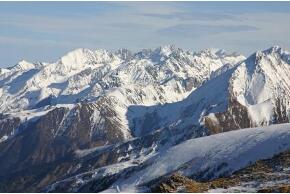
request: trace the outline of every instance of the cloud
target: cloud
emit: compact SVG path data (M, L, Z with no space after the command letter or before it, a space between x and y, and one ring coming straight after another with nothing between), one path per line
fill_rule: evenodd
M259 29L256 27L245 25L213 25L193 24L179 24L181 25L176 25L161 29L157 31L160 34L171 36L193 37L198 37L210 35L214 35L222 33L231 33L249 31L255 31Z
M114 22L107 25L111 26L112 28L127 29L145 29L145 28L147 29L151 27L151 25L142 23L126 22Z
M241 19L238 16L229 14L217 13L213 13L195 12L172 12L174 13L166 14L155 13L139 14L141 15L151 17L164 19L168 19L172 20L173 19L177 19L183 21L208 21L227 20L232 20L236 21Z
M190 49L198 50L202 48L213 47L225 48L229 50L252 52L259 46L274 44L290 45L289 39L290 27L287 22L290 18L290 13L284 12L290 3L270 3L272 4L245 2L238 3L222 2L114 2L101 4L100 2L77 3L67 2L58 3L50 2L45 4L29 2L24 9L19 3L9 4L10 8L0 3L0 46L1 60L8 64L19 60L17 53L22 53L23 58L36 60L47 59L51 56L60 56L66 51L81 47L115 49L123 47L133 50L138 50L144 48L151 48L166 44L175 44L180 47ZM274 5L282 7L273 12L270 8L275 7Z
M63 48L72 47L70 48L78 47L78 43L63 40L61 41L45 39L38 40L31 38L21 38L5 36L0 36L0 44L3 45L7 45L12 46L12 45L16 46L20 46L20 45L28 47L51 47L65 47ZM87 48L88 47L92 47L94 45L86 43Z
M90 28L91 26L90 25L94 24L95 17L92 16L83 18L84 17L78 17L74 18L72 17L50 16L37 16L26 14L0 14L1 19L0 22L0 26L3 26L7 28L10 27L15 27L29 29L33 31L37 31L54 32L66 30L72 30L86 28Z

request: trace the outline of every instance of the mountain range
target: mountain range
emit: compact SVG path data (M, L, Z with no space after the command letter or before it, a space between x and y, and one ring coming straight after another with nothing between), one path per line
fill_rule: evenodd
M258 51L248 57L218 49L208 49L197 52L188 51L171 45L152 49L145 49L135 53L123 48L115 52L104 50L77 49L67 54L54 63L33 63L22 61L12 67L0 69L0 192L98 192L102 191L119 192L148 192L152 191L162 178L178 173L186 177L200 181L208 181L232 174L262 159L269 159L290 149L290 129L289 124L290 114L290 53L277 45L263 51Z

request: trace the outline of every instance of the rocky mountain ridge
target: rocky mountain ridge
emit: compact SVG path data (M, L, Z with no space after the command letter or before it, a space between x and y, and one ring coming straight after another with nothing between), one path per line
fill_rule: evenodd
M137 130L152 130L167 126L174 128L180 127L185 128L190 128L194 126L204 126L207 133L212 134L226 131L236 129L289 122L290 114L289 110L290 96L290 79L289 75L290 71L289 59L290 55L287 51L283 51L280 47L273 47L264 51L256 53L240 63L207 81L201 86L192 92L187 98L182 101L159 106L145 107L140 106L130 107L136 116L132 122ZM158 121L146 128L148 126L146 118L156 118Z
M73 191L80 188L72 185L82 185L82 180L74 178L67 182L60 181L76 175L96 176L91 170L95 169L107 175L99 177L104 183L100 185L85 185L81 191L101 191L107 188L125 172L138 171L147 165L151 158L185 141L190 139L232 130L289 122L290 56L288 52L279 47L272 47L264 51L259 51L247 58L235 53L229 54L222 50L209 49L195 53L170 46L165 46L153 50L147 49L134 53L124 49L114 52L100 50L78 49L69 53L54 63L31 63L23 61L15 66L0 71L0 144L0 179L5 185L8 191L17 191L27 189L27 191L54 190L51 184L57 181L65 184L53 184L61 187L56 191Z
M7 116L20 119L26 121L44 114L56 107L72 107L74 104L81 103L101 104L97 107L108 107L113 113L118 115L119 123L124 137L131 137L128 127L121 127L128 124L126 116L127 107L131 105L150 105L167 103L181 100L210 77L212 72L222 66L228 64L233 64L245 58L243 56L235 54L230 55L218 50L206 50L195 54L188 51L184 51L173 46L166 46L151 50L144 50L133 54L126 50L121 50L113 53L103 50L92 51L87 49L78 49L67 54L55 63L49 64L41 63L33 64L23 61L13 67L8 69L7 72L0 75L0 83L1 87L0 96L0 106L1 112ZM109 112L100 108L94 112L93 109L90 114L100 115L100 112ZM3 134L1 138L5 136L9 137L11 134ZM98 118L92 118L92 121L101 120ZM15 134L15 130L9 133ZM93 121L90 125L94 125Z

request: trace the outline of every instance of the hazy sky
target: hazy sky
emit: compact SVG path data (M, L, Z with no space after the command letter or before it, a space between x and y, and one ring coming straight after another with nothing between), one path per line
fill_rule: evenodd
M231 51L237 51L246 55L260 49L265 49L273 45L279 45L290 50L290 2L0 2L0 67L12 66L22 59L34 62L39 61L51 62L56 60L67 52L76 48L84 47L93 49L100 48L115 50L119 48L127 48L134 51L144 48L154 48L161 45L174 44L178 47L195 51L206 48L221 48Z

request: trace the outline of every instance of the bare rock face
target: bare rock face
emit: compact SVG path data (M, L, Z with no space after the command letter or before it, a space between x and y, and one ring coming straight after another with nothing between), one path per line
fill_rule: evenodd
M53 137L52 129L57 127L63 117L65 113L65 109L56 109L45 116L41 118L35 123L31 123L19 133L14 137L0 144L1 150L1 160L0 158L1 169L4 174L27 168L29 166L40 164L43 162L49 162L55 160L56 157L60 158L64 156L64 145L52 141ZM57 143L59 146L58 148Z
M0 114L0 142L4 141L11 135L15 134L18 128L20 130L19 128L21 124L21 120L19 118L11 117L10 117L6 115Z
M209 130L209 134L214 134L224 132L231 130L254 127L273 124L290 123L289 111L288 113L285 103L280 102L284 100L280 98L275 99L275 105L272 110L273 114L269 122L265 121L258 124L253 122L247 107L241 104L235 99L231 96L227 110L224 112L215 113L204 117L204 126Z
M182 192L199 193L204 192L209 188L205 187L202 183L199 183L193 180L178 174L175 174L169 177L163 178L163 181L162 181L156 185L152 185L151 188L152 186L151 192L156 193L167 193Z
M232 130L245 128L254 127L252 124L247 111L247 108L242 105L237 101L233 99L230 99L228 108L226 112L213 114L210 116L205 116L204 121L204 126L209 130L209 134L214 134L228 131Z
M281 98L277 98L275 102L274 114L273 119L273 123L286 123L290 122L289 110L286 108L289 107L289 101L285 100L282 95Z
M92 147L96 147L121 142L124 140L123 132L119 128L114 111L106 106L110 106L101 100L99 104L89 103L84 103L78 104L73 108L62 107L53 109L33 122L26 123L22 130L13 137L0 144L1 153L0 154L0 166L1 174L0 178L7 184L5 191L40 191L40 188L65 175L72 166L76 150L88 149ZM2 126L10 126L9 123L16 124L21 121L14 119L17 121L4 123ZM35 189L29 185L33 183ZM15 126L11 125L11 131ZM13 183L18 186L12 187ZM98 119L93 122L92 119ZM107 163L103 162L103 165Z

